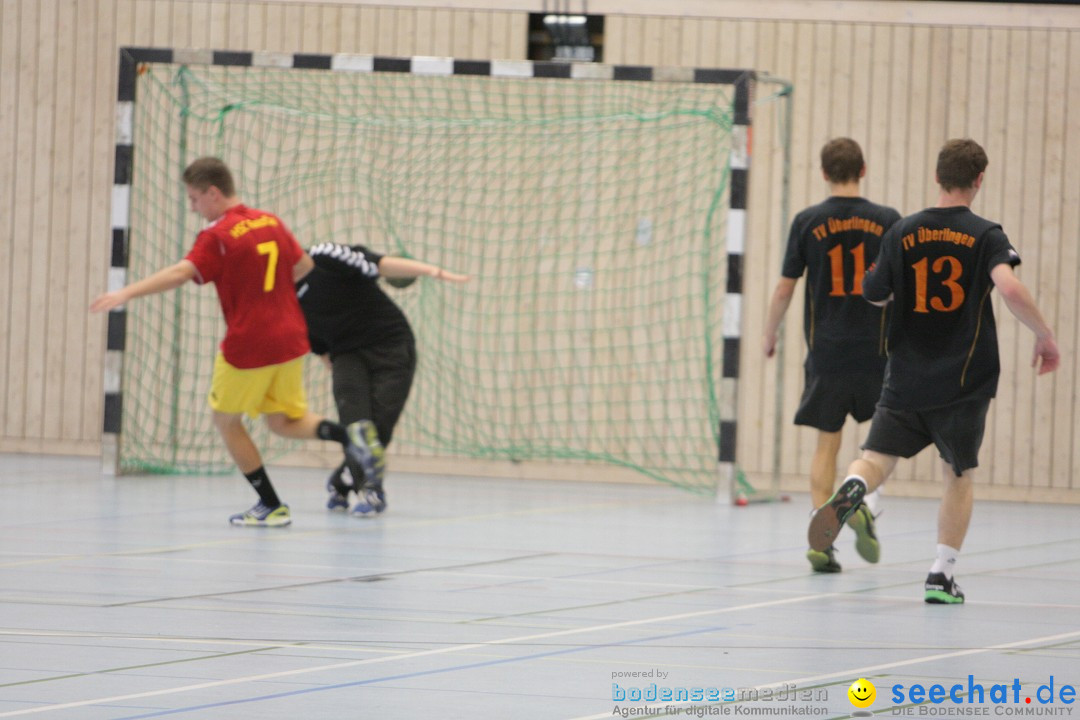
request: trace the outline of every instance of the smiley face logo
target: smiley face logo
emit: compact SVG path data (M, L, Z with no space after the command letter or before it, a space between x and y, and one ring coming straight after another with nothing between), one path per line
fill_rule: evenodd
M860 678L851 685L848 690L848 697L853 706L860 708L866 708L873 704L876 697L876 689L874 685L864 678Z

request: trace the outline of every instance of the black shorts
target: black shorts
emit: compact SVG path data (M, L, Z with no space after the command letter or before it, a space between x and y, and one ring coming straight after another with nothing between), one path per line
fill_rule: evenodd
M978 466L978 455L984 435L986 417L991 398L973 398L930 410L915 411L899 410L878 406L862 449L899 457L910 458L929 445L934 443L944 461L950 464L957 475Z
M794 421L796 425L806 425L825 432L837 432L842 429L848 413L860 423L873 418L876 404L881 396L882 373L820 374L806 370L804 390Z

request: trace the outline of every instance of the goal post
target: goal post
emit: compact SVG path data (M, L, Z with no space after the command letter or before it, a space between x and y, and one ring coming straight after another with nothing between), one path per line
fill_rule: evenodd
M187 209L180 174L188 162L201 155L220 155L234 171L243 201L279 214L304 246L327 241L360 243L380 252L402 253L471 275L471 283L456 288L422 281L405 290L387 289L414 325L420 360L411 398L394 439L394 454L502 460L532 460L626 467L659 482L731 498L738 489L737 404L753 104L758 75L752 70L669 68L573 63L125 48L120 53L115 180L113 188L110 290L183 257L201 225ZM218 472L232 467L209 419L205 396L223 325L213 291L189 286L109 312L104 411L105 464L117 471ZM311 409L336 417L326 372L309 366L306 383ZM296 445L269 435L256 423L252 434L268 460Z

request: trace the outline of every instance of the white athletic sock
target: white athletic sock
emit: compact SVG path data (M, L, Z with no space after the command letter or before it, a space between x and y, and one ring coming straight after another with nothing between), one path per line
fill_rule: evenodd
M879 513L880 500L881 496L880 493L881 491L879 487L878 489L865 495L863 502L875 518Z
M937 557L930 570L930 573L943 573L948 580L953 577L955 566L960 551L944 544L937 544Z

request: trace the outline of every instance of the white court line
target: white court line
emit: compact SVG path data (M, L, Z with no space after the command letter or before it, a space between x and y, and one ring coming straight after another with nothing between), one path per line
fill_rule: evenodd
M528 642L543 639L694 618L817 600L838 595L834 593L823 593L730 607L699 611L600 625L509 638L459 646L452 646L406 654L352 661L314 667L263 674L131 694L49 705L0 713L0 718L11 717L92 705L104 704L252 682L257 682L312 673L350 668L372 664L472 650L486 647ZM598 717L608 717L607 713Z
M304 641L288 642L266 642L204 638L194 638L105 634L53 631L0 630L0 638L5 637L44 639L87 639L99 641L142 643L157 643L216 647L221 646L232 648L255 648L263 650L316 650L346 653L373 653L401 655L410 651L394 648L341 644L342 645L308 643ZM83 676L101 674L100 672L89 671L78 674Z
M1062 640L1080 637L1080 631L1005 643L985 648L976 648L948 653L944 653L905 660L839 671L815 676L811 676L756 686L747 690L760 692L768 690L797 687L837 678L862 678L877 671L902 667L917 664L986 653L992 651L1012 649L1029 645L1047 644ZM569 720L600 720L611 717L611 711L593 715L577 717ZM671 705L682 705L691 703L676 702Z

